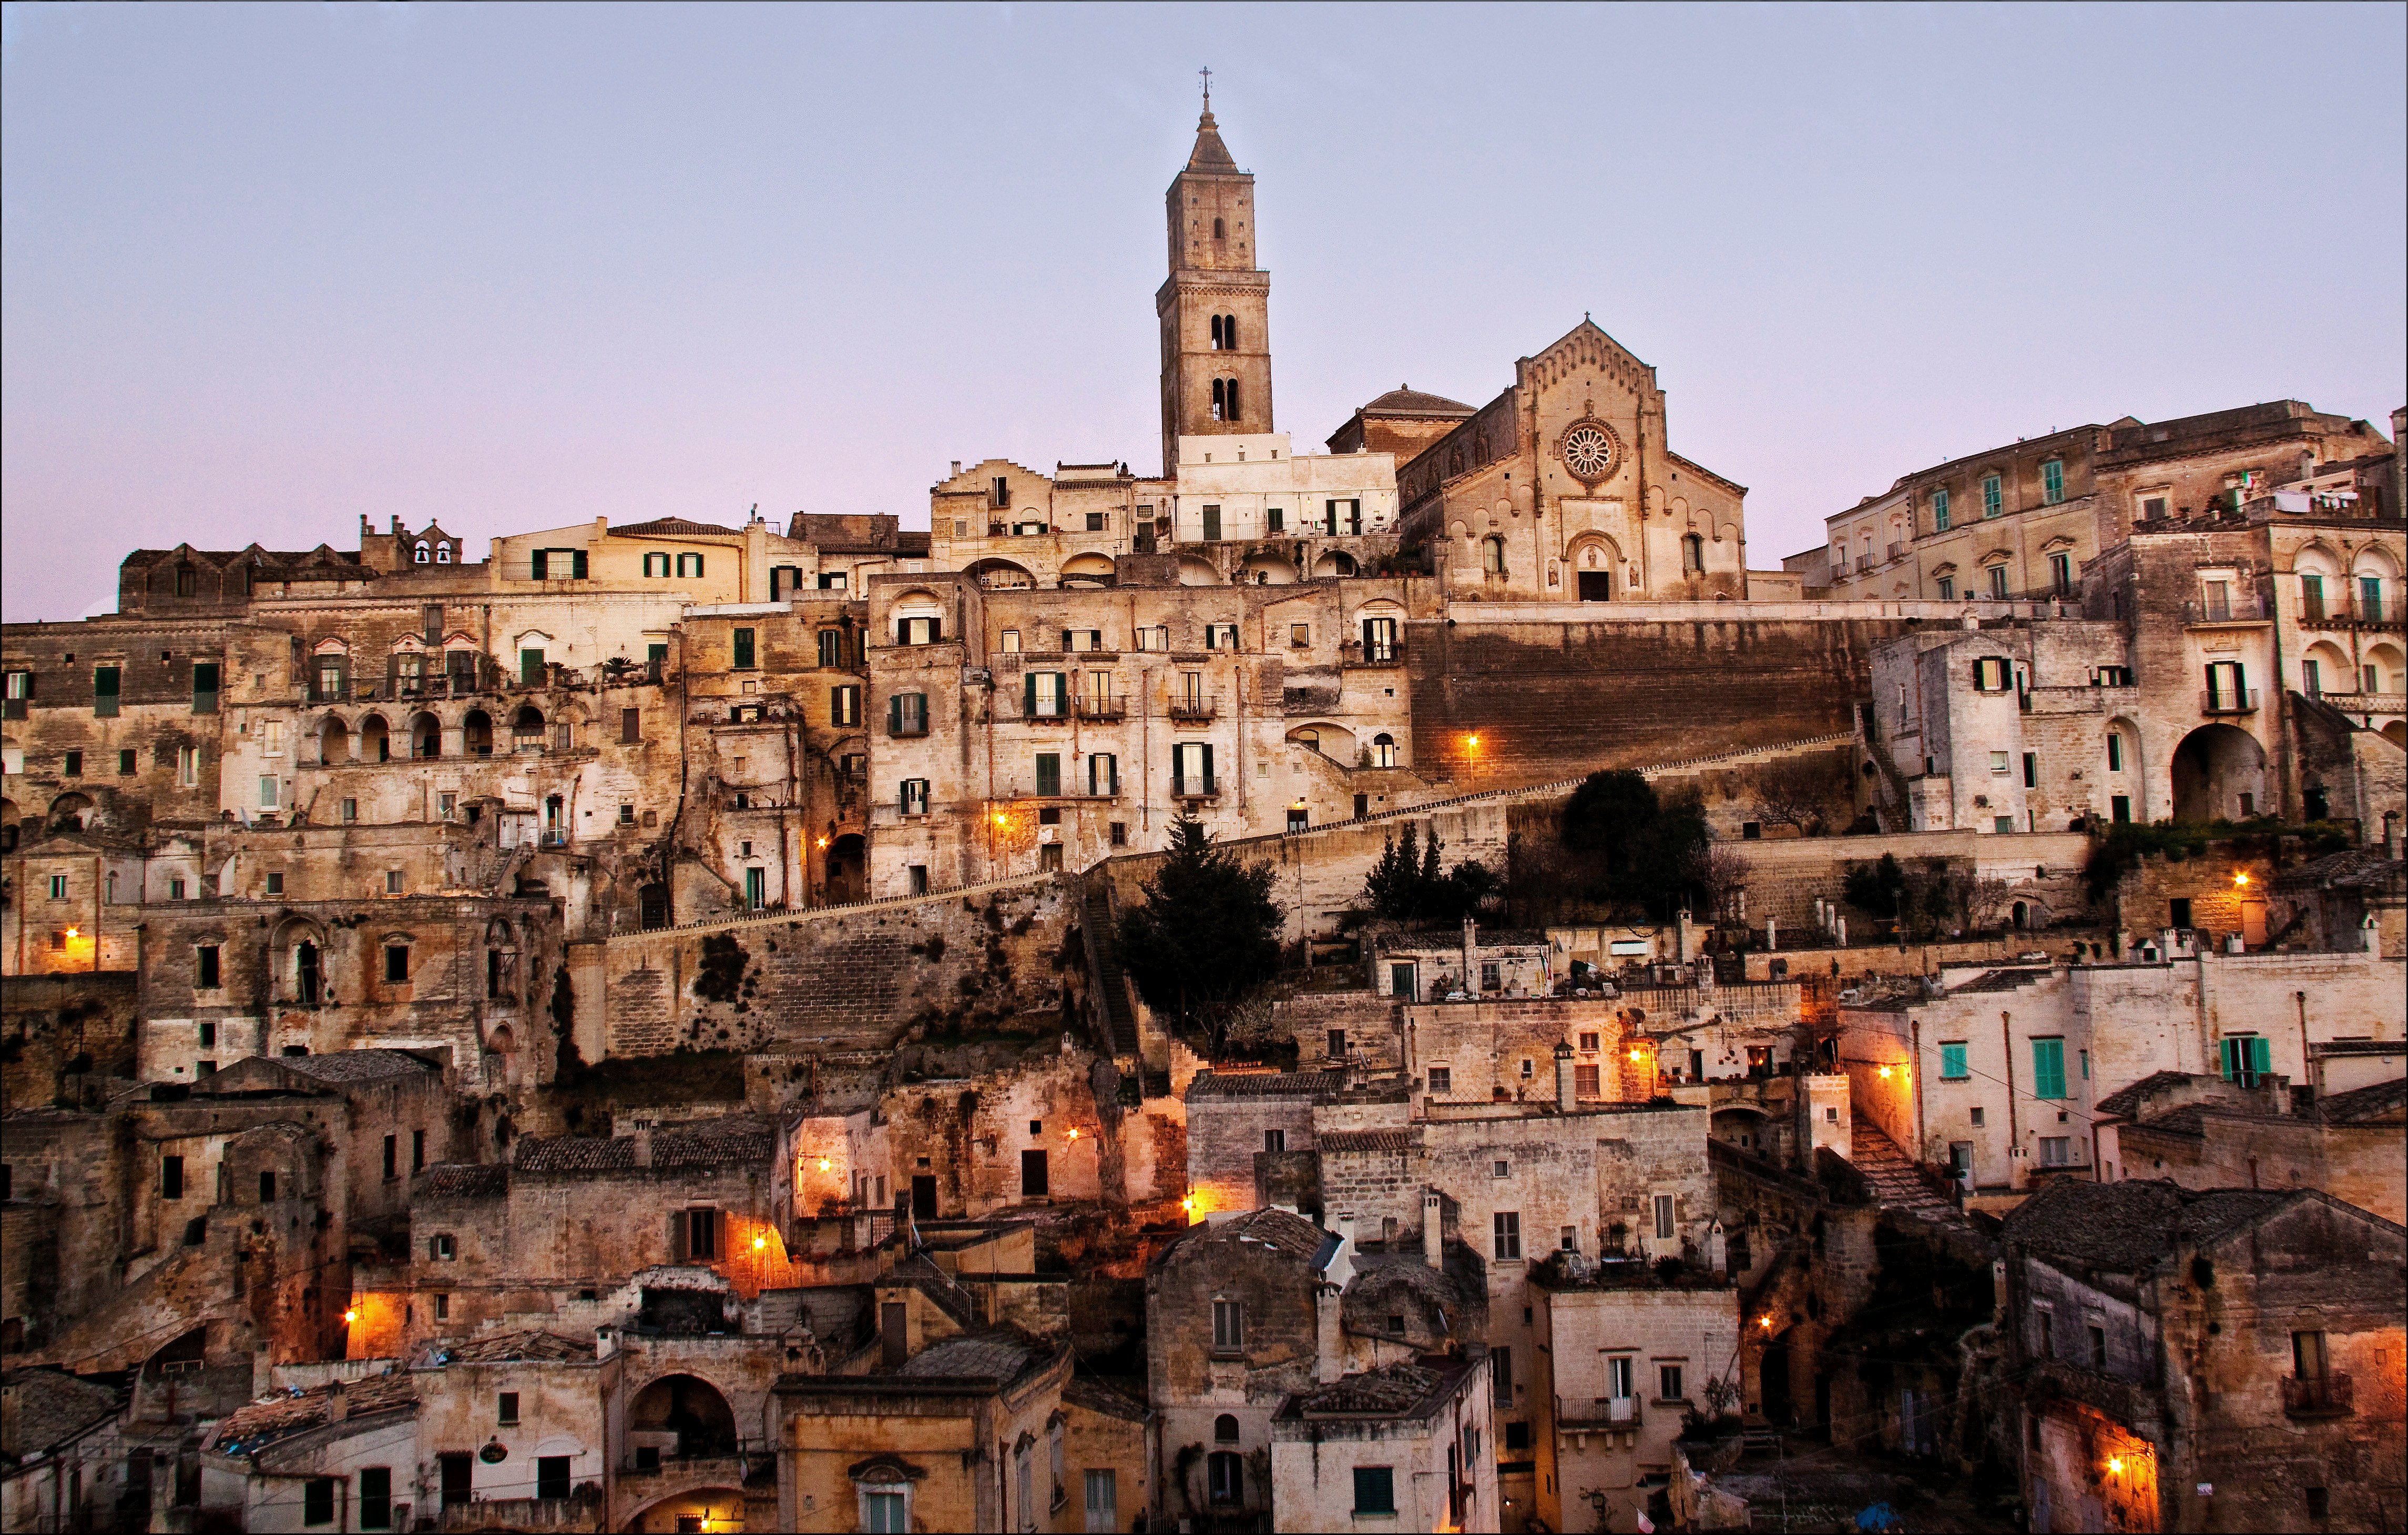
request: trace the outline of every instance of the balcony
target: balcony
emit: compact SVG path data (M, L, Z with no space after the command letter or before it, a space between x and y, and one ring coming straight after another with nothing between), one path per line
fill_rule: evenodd
M2264 622L2268 616L2263 600L2256 593L2228 596L2222 599L2187 599L2184 605L2184 619L2186 625L2208 625Z
M1126 707L1125 696L1090 695L1076 699L1077 714L1080 719L1089 721L1116 721L1125 717Z
M2349 1416L2354 1413L2352 1381L2347 1373L2335 1372L2321 1376L2284 1378L2281 1383L2285 1414L2294 1418L2336 1418Z
M2257 689L2225 691L2206 691L2201 696L2200 712L2210 715L2237 715L2256 712L2259 706L2259 694Z
M1866 553L1856 557L1853 567L1854 571L1860 573L1869 572L1872 567L1873 562L1871 554Z
M1400 639L1367 647L1361 641L1350 641L1341 648L1341 666L1348 667L1396 667L1405 665L1405 643Z
M1173 696L1168 702L1168 712L1172 720L1210 721L1217 715L1217 695L1186 694Z
M1216 777L1210 775L1173 776L1171 790L1173 796L1179 798L1215 798L1219 793Z
M2398 714L2408 711L2408 694L2374 692L2324 692L2313 695L2328 705L2345 712L2361 714L2373 713Z
M2379 591L2370 596L2363 593L2325 596L2304 595L2297 623L2303 626L2323 628L2402 627L2402 606Z

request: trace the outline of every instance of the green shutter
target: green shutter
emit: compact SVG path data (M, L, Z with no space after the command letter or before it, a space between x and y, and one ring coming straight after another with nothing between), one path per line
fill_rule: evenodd
M1942 1075L1943 1079L1961 1079L1967 1077L1967 1047L1963 1043L1942 1045Z
M2271 1073L2271 1040L2265 1037L2256 1037L2248 1040L2252 1070L2261 1078Z
M899 735L901 730L901 695L890 696L889 706L889 727L890 735Z
M589 569L589 555L587 551L581 549L572 552L572 566L571 574L573 579L587 579Z
M2043 1098L2059 1099L2067 1097L2063 1057L2063 1043L2061 1040L2037 1040L2032 1041L2034 1085L2034 1096Z
M1024 719L1032 719L1036 716L1037 701L1037 693L1036 689L1037 674L1033 672L1024 673Z
M548 551L538 549L531 552L530 578L538 581L547 579L548 571Z

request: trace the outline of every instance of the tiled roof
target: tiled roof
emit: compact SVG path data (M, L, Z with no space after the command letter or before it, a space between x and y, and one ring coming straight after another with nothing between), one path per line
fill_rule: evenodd
M2408 863L2379 847L2346 850L2313 861L2277 876L2272 884L2276 890L2348 888L2379 891L2400 881L2408 869Z
M737 536L740 530L673 517L666 517L638 524L613 527L609 530L613 535L625 537Z
M768 1161L774 1154L774 1137L766 1122L740 1114L652 1131L652 1169L705 1168ZM637 1170L635 1137L523 1136L517 1142L512 1166L521 1173L599 1175Z
M1412 390L1409 386L1401 386L1379 396L1360 409L1365 415L1389 415L1428 413L1455 416L1467 416L1474 413L1475 408L1463 403L1425 392Z
M1066 1404L1075 1405L1110 1416L1132 1422L1141 1422L1148 1412L1142 1403L1087 1376L1076 1374L1065 1386L1061 1397Z
M2027 968L2000 968L1987 970L1969 981L1951 989L1950 995L2011 992L2047 978L2051 972L2045 966Z
M2136 1272L2165 1257L2178 1241L2198 1242L2259 1217L2296 1192L2271 1190L2189 1190L2165 1181L2132 1181L2103 1184L2065 1181L2041 1190L2007 1216L2001 1235L2010 1243L2113 1270Z
M1274 1208L1265 1208L1224 1221L1210 1224L1208 1229L1214 1238L1257 1243L1311 1258L1332 1238L1319 1227L1298 1214Z
M1309 1416L1393 1416L1408 1413L1444 1385L1447 1376L1439 1370L1412 1362L1398 1361L1369 1371L1353 1375L1297 1395L1290 1403L1292 1413Z
M507 1165L470 1165L446 1164L430 1168L423 1175L417 1191L417 1197L442 1198L482 1198L503 1197L509 1190L509 1169Z
M322 1054L277 1058L277 1065L302 1075L333 1084L363 1083L397 1078L436 1075L438 1069L423 1058L410 1052L387 1049L354 1049Z
M0 1435L0 1459L12 1466L62 1446L101 1420L113 1416L124 1402L121 1392L56 1369L8 1370L0 1379L10 1398L12 1410L5 1420L5 1433Z
M2408 1077L2323 1097L2316 1105L2316 1115L2327 1123L2342 1124L2369 1122L2400 1111L2408 1104Z
M2188 1074L2162 1069L2099 1100L2097 1108L2100 1114L2122 1116L2138 1112L2145 1099L2159 1093L2181 1086L2189 1081Z
M2311 1047L2311 1054L2320 1056L2378 1055L2408 1054L2408 1040L2338 1040L2319 1042Z
M1405 1129L1372 1129L1354 1131L1334 1131L1324 1134L1318 1140L1319 1148L1326 1153L1405 1153L1413 1149L1415 1141L1412 1132Z
M973 1378L1010 1382L1043 1356L1036 1346L1013 1333L996 1332L949 1338L922 1350L893 1373L906 1377Z
M212 1440L212 1446L225 1455L250 1454L285 1437L324 1426L333 1386L323 1385L302 1391L280 1393L240 1408L219 1423ZM345 1385L347 1419L394 1410L416 1407L417 1399L413 1381L407 1371L397 1370L364 1379Z
M596 1358L596 1345L591 1338L578 1339L536 1329L523 1329L494 1335L443 1349L447 1363L485 1363L523 1361L573 1362Z
M1338 1092L1343 1085L1342 1073L1327 1071L1227 1073L1207 1071L1195 1077L1186 1093L1190 1101L1197 1098L1306 1096Z

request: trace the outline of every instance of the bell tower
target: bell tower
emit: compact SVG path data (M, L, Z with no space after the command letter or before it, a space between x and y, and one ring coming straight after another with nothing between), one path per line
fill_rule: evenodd
M1253 176L1240 170L1222 140L1211 108L1206 70L1204 105L1191 158L1171 183L1166 196L1169 276L1157 294L1162 361L1163 474L1175 475L1180 436L1269 433L1274 430L1268 319L1268 276L1259 266Z

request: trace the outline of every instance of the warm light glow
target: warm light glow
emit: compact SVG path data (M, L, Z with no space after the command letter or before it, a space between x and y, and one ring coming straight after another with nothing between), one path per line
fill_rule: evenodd
M1075 1126L1067 1131L1067 1139L1070 1140L1075 1141L1079 1137L1081 1132Z
M1887 1066L1883 1066L1878 1069L1878 1074L1883 1080L1890 1077L1892 1073L1891 1068Z
M2232 877L2236 886L2245 886L2251 882L2247 872L2239 872Z
M823 836L816 839L816 844L819 849L824 850L828 846L828 839Z
M1641 1050L1633 1047L1628 1053L1628 1058L1635 1063L1643 1059Z
M1481 743L1480 737L1475 734L1467 737L1467 745L1472 748L1478 748Z
M1773 1327L1774 1324L1773 1318L1769 1313L1759 1318L1759 1328L1769 1331Z
M995 812L994 821L996 825L1001 826L1007 824L1007 818L1003 812Z
M65 937L70 940L74 940L79 936L79 929L75 926L71 926L65 930Z
M755 1252L762 1252L766 1250L767 1244L766 1236L756 1235L752 1240L752 1247Z
M831 1159L823 1156L818 1163L819 1170L825 1172L830 1170L832 1166Z
M343 1320L348 1325L355 1323L358 1319L358 1312L354 1309L347 1309L343 1314Z
M2120 1456L2111 1456L2107 1464L2111 1473L2119 1474L2124 1470L2124 1462Z

